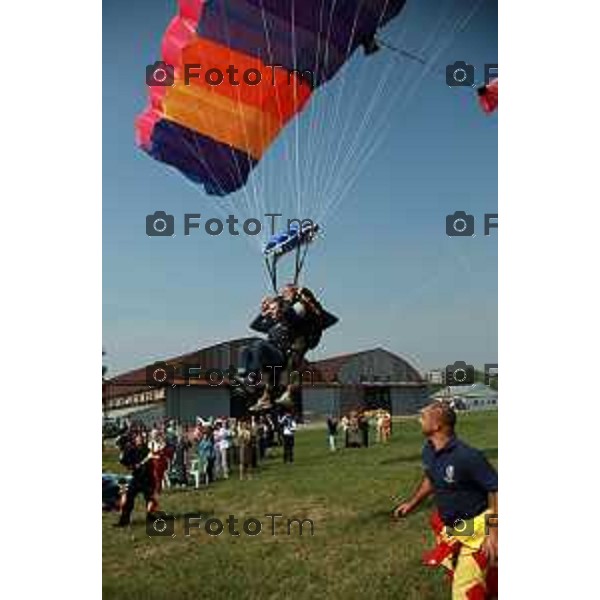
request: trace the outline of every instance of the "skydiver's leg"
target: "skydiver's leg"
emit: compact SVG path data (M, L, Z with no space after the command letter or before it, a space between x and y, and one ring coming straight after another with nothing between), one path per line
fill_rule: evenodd
M131 515L133 511L136 496L142 491L142 483L139 475L135 474L133 477L128 486L123 504L122 504L120 517L118 522L116 525L121 527L129 525L131 521Z
M266 340L258 340L243 351L242 356L244 374L247 378L251 373L257 374L259 381L267 374L271 374L281 369L285 361L283 353L274 345Z
M287 385L284 392L276 401L277 404L285 406L293 406L294 393L302 384L302 375L298 370L303 363L305 355L308 350L308 344L306 338L302 336L295 339L293 345L291 355L287 365Z
M254 397L257 391L264 387L262 379L262 354L263 356L262 344L266 343L265 340L256 340L249 346L243 349L241 357L242 366L238 370L238 374L234 377L238 385L233 384L235 388L244 393L246 399Z
M242 355L243 372L242 375L247 377L249 373L254 373L260 371L261 366L260 359L260 346L265 340L257 340L243 350Z
M258 361L260 364L260 369L263 376L268 373L270 377L271 383L275 382L279 376L281 370L285 364L285 356L281 350L272 343L263 340L259 345L258 350Z
M285 361L285 357L282 351L274 345L267 341L262 340L256 346L255 350L256 354L254 358L256 364L260 363L260 378L264 386L264 392L256 404L251 407L251 410L263 410L271 407L272 392L278 384Z

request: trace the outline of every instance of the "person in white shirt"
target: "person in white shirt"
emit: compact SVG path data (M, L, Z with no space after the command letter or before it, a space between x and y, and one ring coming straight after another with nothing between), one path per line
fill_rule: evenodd
M229 477L229 464L228 460L231 443L232 434L229 428L228 421L225 420L219 431L220 435L219 443L217 451L220 456L220 465L223 478L228 479Z
M343 429L345 447L348 448L349 446L349 420L347 416L344 414L341 420L342 431Z
M376 442L380 444L383 440L383 431L384 415L382 410L378 410L376 416Z
M229 447L229 432L226 430L221 421L217 420L215 423L215 427L213 435L215 450L215 476L227 479L229 475L227 456L227 451Z
M327 420L328 435L330 450L335 452L336 448L336 440L338 424L337 418L332 415L330 415Z
M284 452L283 457L284 463L294 463L294 445L295 439L296 423L291 413L287 412L284 416L280 418L280 423L282 430Z

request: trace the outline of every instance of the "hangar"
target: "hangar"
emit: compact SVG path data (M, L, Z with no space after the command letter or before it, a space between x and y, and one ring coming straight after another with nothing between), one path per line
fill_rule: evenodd
M193 422L197 416L241 416L245 410L245 404L228 383L227 373L241 364L241 352L257 338L243 338L222 343L134 370L105 381L103 387L103 407L106 414L117 413L143 419L145 413L154 421L158 415L179 419L183 422ZM305 419L320 420L330 414L339 415L361 408L385 408L395 415L415 414L428 401L428 385L420 373L405 359L382 348L375 348L307 363L302 370L302 386L296 411ZM166 380L159 384L152 378L157 369L163 369Z

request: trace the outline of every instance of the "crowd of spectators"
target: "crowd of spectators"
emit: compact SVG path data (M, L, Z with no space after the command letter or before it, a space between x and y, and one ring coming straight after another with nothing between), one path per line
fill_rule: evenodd
M291 414L287 413L279 417L268 415L253 416L241 419L222 417L197 418L195 424L184 424L175 419L166 419L150 426L140 423L124 421L115 445L121 447L123 440L140 433L152 456L168 456L168 466L165 472L164 482L168 487L187 486L199 483L209 485L221 479L227 479L237 472L240 479L250 478L273 447L284 446L284 462L293 462L293 446L296 424Z

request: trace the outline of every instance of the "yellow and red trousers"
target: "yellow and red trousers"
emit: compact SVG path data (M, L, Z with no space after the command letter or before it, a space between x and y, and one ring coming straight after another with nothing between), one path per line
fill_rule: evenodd
M461 531L469 535L452 535L436 510L432 516L430 523L435 536L436 544L434 549L424 554L423 561L425 565L434 567L439 566L445 568L452 582L452 600L489 600L497 597L497 566L490 565L487 557L483 550L483 544L487 534L487 516L489 511L484 512L472 519L463 523L464 527Z

